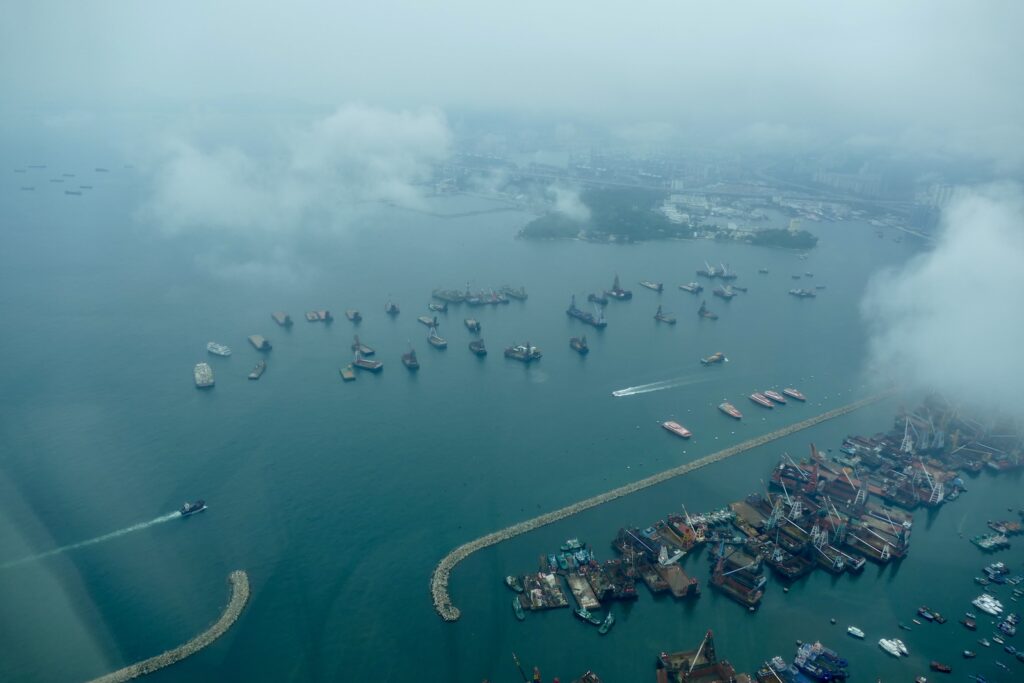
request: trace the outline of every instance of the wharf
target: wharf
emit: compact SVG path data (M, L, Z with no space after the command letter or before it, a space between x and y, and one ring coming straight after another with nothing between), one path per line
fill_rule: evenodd
M239 617L249 598L250 592L248 577L244 570L235 570L229 576L232 593L227 607L219 619L209 628L184 644L154 657L136 663L92 680L90 683L122 683L152 673L176 663L198 652L226 633Z
M456 621L460 616L460 610L454 605L449 592L449 580L451 572L459 563L475 552L614 500L735 456L760 446L827 421L853 412L890 396L896 390L890 389L782 428L640 480L614 489L480 537L457 547L440 560L430 579L430 588L435 609L444 621Z

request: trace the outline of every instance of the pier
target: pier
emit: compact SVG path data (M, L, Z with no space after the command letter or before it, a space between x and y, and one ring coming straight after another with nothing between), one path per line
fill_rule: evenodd
M245 571L235 570L229 576L232 592L228 605L219 619L206 630L179 647L173 649L92 680L90 683L119 683L143 676L174 664L194 654L211 644L220 637L235 623L249 599L250 591L248 577Z
M460 618L460 610L453 604L449 592L449 579L452 570L470 555L480 550L603 504L740 454L757 447L854 411L890 396L896 390L888 390L812 417L645 478L491 533L459 546L446 555L435 568L429 583L435 608L444 621L453 622Z

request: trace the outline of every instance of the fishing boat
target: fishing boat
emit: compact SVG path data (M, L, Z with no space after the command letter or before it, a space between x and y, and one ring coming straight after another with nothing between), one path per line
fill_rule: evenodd
M447 340L440 336L437 332L436 327L432 326L429 331L427 341L434 347L440 349L447 349Z
M517 620L521 621L525 620L525 613L521 604L519 595L515 595L512 600L512 606L515 616Z
M742 418L742 413L737 409L729 402L722 402L718 407L720 411L733 418L738 420Z
M794 388L788 387L784 388L782 393L789 397L802 402L806 402L806 397L798 390Z
M352 364L348 364L339 370L342 379L346 382L354 381L356 377Z
M675 421L667 421L662 423L662 427L668 431L681 437L687 439L692 436L692 432Z

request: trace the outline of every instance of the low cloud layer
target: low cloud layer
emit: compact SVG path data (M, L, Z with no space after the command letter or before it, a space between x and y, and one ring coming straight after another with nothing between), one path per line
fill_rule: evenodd
M591 214L589 207L584 203L577 189L560 185L554 185L549 188L548 195L554 199L554 210L560 213L571 219L581 222L589 221Z
M435 110L393 111L359 105L348 105L302 129L278 134L278 139L268 140L270 151L258 154L236 147L205 148L190 140L175 139L167 142L154 171L152 195L144 210L146 218L168 233L217 230L241 232L291 232L312 226L327 227L342 225L353 206L362 202L391 201L406 204L415 203L421 196L421 184L429 179L433 165L447 158L452 137L443 115Z
M1024 284L1024 189L1015 185L999 185L968 193L955 201L945 211L940 235L934 250L913 259L900 270L882 272L871 281L861 310L872 331L870 363L873 374L893 379L908 388L938 391L977 409L1024 417L1017 384L1024 373L1024 318L1021 314Z

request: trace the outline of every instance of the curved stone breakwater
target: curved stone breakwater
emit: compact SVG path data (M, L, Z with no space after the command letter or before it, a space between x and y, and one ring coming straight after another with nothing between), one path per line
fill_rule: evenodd
M460 610L453 604L449 592L449 576L455 566L475 552L503 541L566 518L578 513L720 461L834 418L850 413L891 395L896 390L888 390L804 420L640 480L494 532L457 547L441 560L432 574L430 586L435 609L444 621L456 621L460 616Z
M176 663L208 646L221 636L235 623L249 599L250 591L248 577L245 571L235 570L228 576L233 591L227 607L219 619L208 629L179 647L92 680L90 683L119 683L140 677Z

